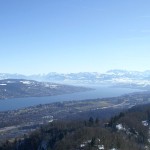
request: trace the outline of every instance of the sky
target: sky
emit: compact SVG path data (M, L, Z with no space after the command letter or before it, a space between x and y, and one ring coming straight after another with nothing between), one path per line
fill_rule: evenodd
M104 72L111 69L120 69L141 71L150 70L150 8L149 10L150 0L0 0L0 73L6 73L35 74L40 74L52 72L64 73L77 72Z

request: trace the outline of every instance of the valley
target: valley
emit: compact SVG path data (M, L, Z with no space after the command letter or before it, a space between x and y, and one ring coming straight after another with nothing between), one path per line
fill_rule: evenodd
M141 92L139 93L127 94L122 96L109 98L96 99L77 101L70 101L58 102L49 104L39 105L22 109L9 111L0 112L0 139L4 140L8 139L12 139L20 137L23 137L24 134L27 134L43 125L54 121L55 120L83 120L91 115L99 116L99 119L104 119L109 118L121 111L125 110L138 105L150 103L150 92Z

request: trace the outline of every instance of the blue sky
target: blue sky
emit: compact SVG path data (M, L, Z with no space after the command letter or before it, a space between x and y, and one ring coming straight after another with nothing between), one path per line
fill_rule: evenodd
M142 71L150 69L150 8L149 10L150 0L0 0L0 72L14 73L31 74L54 72L60 72L64 73L75 72L103 72L112 69L122 69Z

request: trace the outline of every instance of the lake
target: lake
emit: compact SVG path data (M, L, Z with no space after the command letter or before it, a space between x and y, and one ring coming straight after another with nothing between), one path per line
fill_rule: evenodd
M56 102L68 101L75 100L95 99L99 98L114 97L123 95L129 93L141 91L141 90L136 89L124 88L118 88L110 87L102 86L104 87L94 86L95 87L91 86L96 90L85 91L87 92L82 92L67 94L59 95L55 96L41 97L37 97L21 98L17 98L2 100L0 100L0 111L13 110L22 108L36 105L41 104L46 104Z

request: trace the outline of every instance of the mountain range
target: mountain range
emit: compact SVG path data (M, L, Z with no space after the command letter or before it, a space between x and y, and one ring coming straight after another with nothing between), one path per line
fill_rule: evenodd
M150 84L150 70L145 71L141 72L137 71L116 70L110 70L104 73L92 72L87 72L71 73L65 74L61 73L51 72L47 74L39 75L38 74L32 75L28 75L16 74L0 73L0 80L7 79L23 79L40 81L47 82L53 82L57 83L68 84L89 85L93 84L94 85L112 85L116 86L137 87L149 88Z

